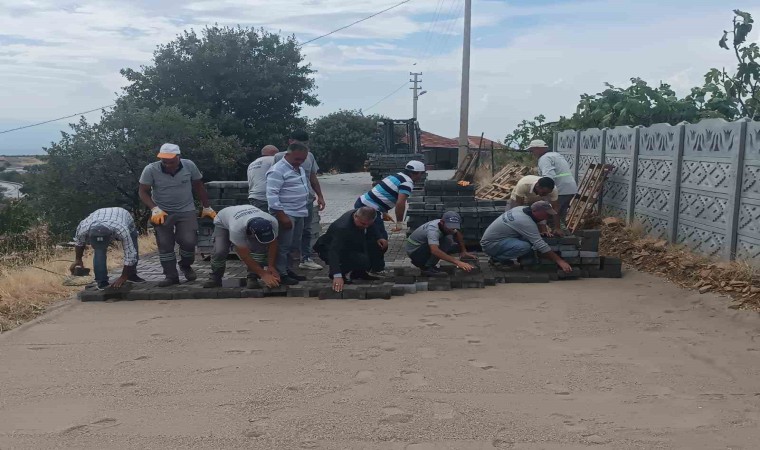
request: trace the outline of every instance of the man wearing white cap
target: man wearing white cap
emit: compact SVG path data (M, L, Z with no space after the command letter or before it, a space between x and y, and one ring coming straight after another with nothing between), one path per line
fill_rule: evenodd
M571 199L577 194L578 190L577 185L567 160L559 153L549 151L549 147L544 140L534 140L529 143L528 150L538 159L538 175L542 177L551 177L555 182L556 188L558 192L559 213L560 217L564 217L569 207Z
M481 239L482 250L491 257L490 263L498 269L510 269L519 267L518 258L528 255L532 250L539 252L542 256L555 262L564 272L572 272L571 266L552 250L548 244L541 238L537 223L546 221L549 217L558 214L552 208L551 204L545 201L538 201L529 206L515 208L511 209L500 216L487 228Z
M440 260L448 261L468 273L474 267L447 253L454 247L455 242L459 245L461 257L467 257L477 260L476 256L467 252L463 236L460 230L462 221L460 215L453 211L448 211L443 214L442 218L425 223L412 232L405 242L405 250L413 265L419 268L423 276L442 276L446 275L437 266Z
M372 189L358 198L354 204L354 208L359 208L366 206L376 209L377 213L373 226L382 238L387 241L388 235L383 222L383 215L395 207L396 224L392 231L396 232L401 231L401 226L403 222L408 198L412 192L415 182L421 180L425 173L425 166L421 161L413 160L407 163L403 171L386 177L375 185ZM384 270L384 259L381 268L379 264L370 271L378 274Z
M187 281L194 281L198 277L192 268L195 257L195 249L197 242L198 221L193 196L194 191L203 206L201 217L215 218L216 213L209 205L208 195L202 180L202 174L191 160L181 159L179 146L169 143L164 143L157 156L161 160L148 164L144 169L139 180L139 194L141 201L151 209L151 222L154 226L159 255L165 278L157 286L164 287L179 283L175 245L179 244L180 254L179 267Z

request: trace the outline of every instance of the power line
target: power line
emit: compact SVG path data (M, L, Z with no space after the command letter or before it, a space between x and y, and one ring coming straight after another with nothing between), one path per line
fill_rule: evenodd
M398 7L411 1L412 0L405 0L403 1L383 10L347 25L327 33L312 39L301 44L301 45L305 45L315 41L322 38L329 36L337 32L348 28L352 26L367 20Z
M363 110L363 111L367 111L373 108L385 100L389 98L408 85L409 81L405 81L404 83L392 92L381 99L375 103L371 106Z
M11 129L0 131L0 134L3 134L24 129L33 127L57 121L74 117L89 113L108 108L115 106L115 104L104 106L83 112L78 113L41 122L28 125Z
M442 11L444 0L439 0L435 12L434 17L432 22L430 22L425 37L425 43L423 47L423 50L419 59L421 61L426 59L427 51L428 51L433 33L432 29L433 30L438 21L439 16Z

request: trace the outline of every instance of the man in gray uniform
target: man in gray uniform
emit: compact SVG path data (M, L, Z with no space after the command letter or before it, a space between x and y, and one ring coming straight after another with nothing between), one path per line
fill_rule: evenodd
M571 266L558 255L552 251L549 245L541 238L537 223L546 221L550 216L557 214L552 208L550 203L543 201L538 201L529 206L514 208L506 212L499 217L487 228L482 237L481 244L483 251L491 257L490 263L497 268L504 269L519 268L518 258L527 255L533 250L539 252L541 256L553 260L564 272L572 272Z
M211 262L212 271L209 280L202 286L206 288L218 287L222 285L222 280L226 267L226 261L231 245L235 245L235 251L248 268L248 288L265 287L275 287L279 285L280 277L276 269L278 224L277 220L269 214L251 205L239 205L224 208L219 212L214 221L215 228L213 236L214 252Z
M471 271L473 267L457 258L451 256L447 253L454 248L455 239L459 245L461 257L468 257L472 259L477 259L474 255L467 252L462 234L459 230L461 226L461 218L457 212L449 211L443 214L442 218L425 223L412 232L405 242L405 250L413 265L419 268L423 276L442 276L446 275L436 266L440 260L448 261L464 271Z
M266 196L266 174L275 161L274 155L278 153L278 149L273 145L266 145L261 150L262 156L253 161L248 167L247 172L247 179L249 186L249 192L248 199L250 204L264 211L268 211L268 204Z
M578 193L578 188L575 180L567 160L559 153L549 151L549 147L544 140L534 140L529 143L528 150L538 159L538 175L542 177L550 177L554 180L556 188L558 192L559 212L560 217L565 217L568 211L571 199Z
M315 262L312 258L313 252L312 247L318 238L319 224L320 219L319 215L319 211L323 211L325 207L325 201L317 175L319 168L313 153L309 152L305 161L301 164L309 181L308 214L305 219L299 245L295 247L300 254L301 261L299 265L299 269L314 270L321 270L322 266ZM296 130L291 133L288 143L289 145L295 142L302 143L308 147L309 137L308 132L301 130ZM275 164L285 156L286 152L280 152L275 155L274 160ZM317 201L318 210L314 211L314 201Z
M194 191L203 206L201 217L215 218L216 213L209 205L208 195L202 180L202 174L191 160L180 158L180 148L174 144L167 143L162 145L158 155L159 161L147 165L142 172L139 182L139 195L142 202L150 208L152 213L150 220L154 226L160 261L166 278L157 284L160 288L179 283L175 245L179 245L180 260L179 267L188 282L198 278L192 267L195 257L195 249L197 242L198 221L193 196Z

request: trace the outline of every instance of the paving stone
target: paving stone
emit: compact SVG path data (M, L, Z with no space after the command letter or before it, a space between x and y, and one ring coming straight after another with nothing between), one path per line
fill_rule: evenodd
M416 280L414 276L396 276L393 278L394 284L411 284L416 282Z
M78 295L80 301L85 302L101 302L106 300L104 291L92 290L83 290Z
M169 289L157 289L159 290L154 290L150 291L150 300L164 300L171 299L171 290Z
M523 272L518 271L514 272L504 273L504 279L506 283L527 283L531 282L529 274Z
M423 291L427 291L428 289L428 282L426 281L418 281L415 283L416 289L418 292Z
M222 288L238 288L246 286L247 278L226 278L222 280Z
M336 292L331 288L325 288L321 289L318 296L320 300L341 299L343 298L342 293L338 292Z
M274 288L263 288L261 289L263 297L283 297L287 296L287 286L279 286Z
M462 282L462 288L464 288L481 289L485 287L485 283L484 283L483 279L477 279L473 278L471 279L463 279Z
M373 286L366 289L365 299L369 300L372 299L391 299L391 292L392 288L384 286Z
M577 250L573 250L569 251L567 250L563 250L561 251L560 252L560 256L563 258L579 258L581 253Z
M528 283L547 283L551 280L548 273L537 273L533 272L535 273L528 273Z
M428 291L449 291L453 289L449 280L437 280L433 281L428 281Z
M580 239L576 236L565 236L561 238L560 245L564 246L567 245L571 245L577 248L580 244Z
M450 278L450 284L453 290L454 289L462 289L463 287L463 279L452 278L451 280Z
M564 253L565 252L579 251L578 250L578 246L574 245L560 245L559 247L559 251Z
M581 269L577 267L573 267L573 271L570 273L566 273L560 269L558 269L556 273L557 273L558 277L561 280L574 279L580 278L582 274L581 273Z
M582 258L599 258L600 256L598 251L587 251L581 250L578 255Z
M497 284L495 276L484 276L483 281L484 279L484 285L487 286L494 286Z
M218 288L199 288L194 290L193 291L193 299L214 299L218 298Z
M394 296L404 296L407 292L403 285L394 285L391 290L391 295Z
M573 265L580 264L581 264L581 258L579 257L566 257L568 258L563 257L562 259L569 264Z
M581 236L581 251L598 251L601 234L601 230L583 230L577 233Z
M295 297L308 298L310 293L308 287L298 286L287 287L286 297ZM263 296L263 291L261 295Z
M171 299L175 300L194 299L195 297L195 290L175 290L171 292Z
M585 266L600 266L601 262L601 258L597 257L581 257L581 264Z
M414 284L400 284L393 287L399 287L403 289L404 289L405 293L408 294L414 294L417 292L417 288L416 283L412 283Z
M375 287L368 287L348 286L344 286L344 289L342 293L342 299L353 299L358 300L367 298L367 292L371 289L380 289Z
M151 291L147 290L133 290L125 295L125 299L130 301L141 300L151 300Z
M90 268L79 267L75 267L74 270L74 276L89 276L90 274Z
M217 289L218 298L241 298L241 290L239 286L235 288L227 288L223 287Z

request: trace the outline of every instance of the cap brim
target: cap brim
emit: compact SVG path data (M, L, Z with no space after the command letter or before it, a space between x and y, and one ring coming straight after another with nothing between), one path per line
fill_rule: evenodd
M276 240L276 237L273 232L271 235L271 239L265 241L261 239L258 235L254 234L254 236L259 243L264 244L268 244Z
M157 156L157 158L162 159L171 159L177 156L179 156L179 154L163 153L158 153Z
M445 228L457 230L461 228L461 222L455 223L448 222L444 220L444 225L447 227Z

